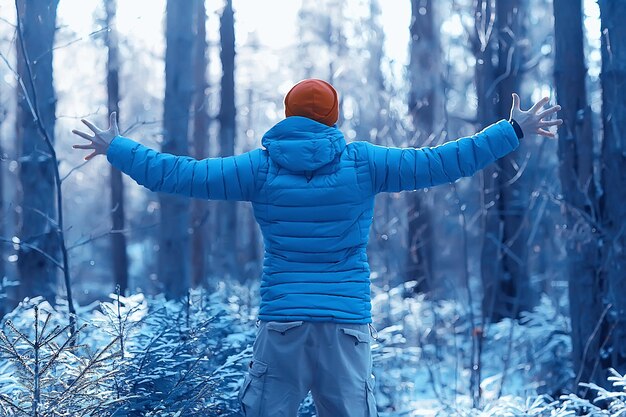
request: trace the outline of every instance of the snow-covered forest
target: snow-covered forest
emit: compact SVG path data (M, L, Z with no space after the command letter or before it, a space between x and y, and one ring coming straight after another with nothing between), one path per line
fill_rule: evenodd
M86 161L72 129L84 129L82 118L106 129L111 111L117 114L121 134L156 150L197 159L235 155L260 147L264 132L285 118L284 95L300 80L313 77L330 82L339 94L339 127L347 140L404 148L432 147L465 137L510 116L512 93L519 93L524 110L545 96L562 107L557 116L563 120L552 139L526 131L517 149L476 174L432 188L377 195L367 254L371 271L372 350L376 406L379 416L626 416L626 14L626 0L288 0L17 0L0 2L0 416L241 416L239 396L257 332L265 244L250 203L193 199L152 192L138 185L99 156ZM310 393L300 406L299 416L317 415Z

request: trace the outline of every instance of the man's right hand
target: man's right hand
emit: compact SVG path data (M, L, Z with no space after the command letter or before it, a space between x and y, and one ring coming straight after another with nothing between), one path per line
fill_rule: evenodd
M91 142L90 144L82 145L77 144L72 146L75 149L93 150L94 151L83 159L88 160L99 154L106 155L109 145L115 136L119 135L119 130L116 119L116 112L112 112L109 119L110 125L108 130L101 130L86 119L80 119L94 134L94 137L84 132L74 129L71 131L75 134Z

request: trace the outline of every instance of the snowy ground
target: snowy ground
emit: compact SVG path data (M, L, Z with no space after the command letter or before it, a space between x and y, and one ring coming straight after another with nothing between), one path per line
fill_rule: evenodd
M142 411L144 416L209 415L238 415L236 396L251 351L258 305L254 290L223 285L212 294L194 290L187 305L141 294L119 298L113 293L109 302L80 307L78 325L86 324L78 340L84 347L62 353L40 383L47 394L45 406L72 413L86 402L92 404L106 403L113 396L127 397L124 410ZM572 415L570 409L537 394L566 391L571 381L569 357L568 321L545 296L535 311L527 314L521 322L508 320L480 328L484 337L480 362L481 397L478 408L472 408L471 379L472 335L476 335L478 317L471 318L457 301L427 301L419 296L405 298L403 286L375 296L373 300L374 325L378 331L378 340L372 345L377 401L381 417L410 416ZM0 359L0 392L28 409L32 401L32 378L25 369L34 365L33 349L16 333L32 339L34 332L34 303L39 303L40 323L46 310L52 313L48 329L67 323L64 304L54 307L32 299L30 304L17 309L3 319L2 355ZM68 381L75 381L99 351L108 346L111 352L120 350L119 334L124 340L124 357L113 357L86 373L99 384L86 384L81 395L63 397L62 401L54 400L55 395L68 389ZM65 334L60 334L56 344L40 352L40 358L50 358L58 351ZM314 410L310 396L302 404L300 416L312 416ZM7 343L14 345L22 359L11 361ZM16 415L5 404L0 415ZM110 407L99 415L128 415L112 412ZM626 395L618 393L619 405Z

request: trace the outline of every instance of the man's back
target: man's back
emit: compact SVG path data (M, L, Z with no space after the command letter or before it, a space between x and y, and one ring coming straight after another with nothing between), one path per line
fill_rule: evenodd
M285 119L265 134L263 144L266 148L257 178L259 182L257 195L252 199L255 215L263 233L265 250L261 288L261 303L259 315L260 320L284 320L329 321L349 323L371 323L370 307L369 266L367 261L366 248L373 212L373 195L367 159L357 155L363 149L356 142L346 146L343 134L337 128L324 125L307 118L294 116Z

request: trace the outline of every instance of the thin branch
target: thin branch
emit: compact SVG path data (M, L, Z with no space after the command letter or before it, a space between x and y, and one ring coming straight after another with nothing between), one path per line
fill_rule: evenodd
M62 271L64 270L64 266L50 255L41 249L36 246L29 243L20 241L21 242L16 242L12 240L0 237L0 242L4 242L34 250L35 251L43 256L52 263L56 266Z
M14 409L18 410L22 413L26 415L30 414L29 413L26 409L22 408L16 404L7 396L3 394L0 394L0 402L4 402Z
M108 31L109 27L107 26L102 28L95 31L91 32L85 36L80 37L72 40L64 44L56 46L44 52L38 56L34 58L33 62L37 61L46 55L51 53L55 50L64 48L80 41L98 34L104 31Z
M124 136L129 133L135 129L139 126L148 125L160 124L164 121L161 120L143 121L138 120L133 123L126 129L121 132L121 135Z
M506 70L496 78L487 90L485 96L487 97L491 97L491 95L494 91L498 84L511 75L512 71L512 66L513 56L515 51L515 47L511 47L508 51L506 65Z
M28 81L32 90L32 100L33 106L31 109L34 121L50 152L53 160L54 168L54 175L56 187L56 199L58 222L57 234L62 255L63 265L62 269L66 288L66 295L68 304L70 325L73 333L76 331L75 324L76 311L74 306L71 288L71 284L68 255L65 243L65 238L63 228L63 205L61 181L58 166L58 162L52 141L39 116L40 114L38 106L36 90L34 83L33 74L29 57L24 41L24 37L19 8L19 0L15 0L15 5L17 20L17 28L19 45L28 75ZM25 90L25 96L28 97L28 92Z
M585 367L584 365L587 358L587 354L589 353L589 349L591 342L599 332L602 323L605 317L611 308L613 304L608 304L605 308L598 320L595 327L593 331L586 341L581 361L581 365L577 374L575 381L575 386L577 386L580 381L581 376L583 371Z
M72 173L78 170L87 164L90 161L85 161L80 164L72 168L66 175L61 178L61 182L65 181Z
M70 246L68 246L68 252L79 247L83 246L96 240L110 235L111 234L121 234L128 233L139 230L146 230L157 226L161 223L159 222L140 227L133 228L119 229L112 229L102 233L98 235L92 236L87 239Z
M7 19L3 17L0 17L0 21L1 21L14 28L16 28L16 25L11 22Z
M117 342L117 338L115 338L102 349L96 356L93 360L89 362L76 378L74 378L70 384L66 387L50 405L51 406L57 405L60 401L64 400L66 396L72 394L71 389L80 381L82 382L83 377L94 367L94 365L101 361L104 354Z
M55 219L51 217L50 216L39 209L25 205L22 205L23 210L30 210L40 215L41 216L52 225L56 228L59 226ZM43 232L43 233L36 235L30 238L33 238L45 235L48 232Z
M5 62L5 63L9 69L13 74L17 82L20 87L29 107L30 111L34 118L34 121L38 121L38 114L35 110L33 103L32 103L22 79L19 75L13 68L10 64L6 57L0 51L0 59Z

